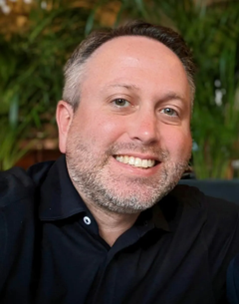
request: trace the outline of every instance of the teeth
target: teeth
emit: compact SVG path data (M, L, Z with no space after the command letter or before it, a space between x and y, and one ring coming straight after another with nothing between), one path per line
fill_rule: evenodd
M134 166L134 167L145 168L149 168L154 166L155 164L155 160L147 159L149 160L145 159L136 158L132 156L116 156L116 160L122 163L128 164Z

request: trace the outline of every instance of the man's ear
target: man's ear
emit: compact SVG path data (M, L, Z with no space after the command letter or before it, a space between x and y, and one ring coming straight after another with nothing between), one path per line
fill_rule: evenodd
M56 118L58 127L59 139L59 148L62 153L65 153L66 151L66 146L68 133L73 117L73 110L72 106L68 103L62 100L58 102L58 103L56 111Z

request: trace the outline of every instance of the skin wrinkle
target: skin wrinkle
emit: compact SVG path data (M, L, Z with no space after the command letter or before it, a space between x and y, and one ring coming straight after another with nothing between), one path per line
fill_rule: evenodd
M79 105L80 101L81 94L80 89L80 85L83 80L86 76L86 71L85 67L88 62L91 58L95 51L89 55L85 59L84 55L81 59L82 60L77 61L72 65L70 70L67 69L69 68L65 68L65 77L67 80L67 85L65 84L63 95L63 99L69 103L70 104L71 104L74 110L75 111ZM187 64L180 58L178 57L181 61L185 69L191 89L191 108L193 109L195 90L195 85L191 75L187 68ZM119 37L116 37L112 39L116 39ZM71 91L75 93L72 95Z
M66 69L65 72L65 77L67 80L67 86L66 83L64 89L63 94L63 99L73 106L74 112L78 107L80 102L81 96L81 84L84 79L88 76L87 73L86 65L97 50L97 49L87 57L85 59L84 56L78 62L77 60L73 66L72 64L71 70ZM195 85L191 75L190 74L187 69L184 62L175 54L182 63L186 72L191 89L191 113L193 109L195 90ZM116 37L112 39L116 39L121 37ZM147 39L151 39L153 38L149 38ZM136 36L131 36L134 37ZM156 39L155 42L157 41ZM71 93L74 92L73 94Z

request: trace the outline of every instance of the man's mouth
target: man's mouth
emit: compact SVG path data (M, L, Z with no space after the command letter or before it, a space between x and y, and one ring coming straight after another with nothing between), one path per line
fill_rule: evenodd
M122 163L130 165L135 167L147 169L148 168L154 167L158 162L156 160L152 159L143 159L136 157L124 155L117 155L115 156L114 156L117 161Z

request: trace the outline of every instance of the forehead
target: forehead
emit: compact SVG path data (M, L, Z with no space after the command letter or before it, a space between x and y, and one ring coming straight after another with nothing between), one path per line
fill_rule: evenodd
M103 61L108 63L115 60L125 59L126 57L130 57L135 59L135 61L139 61L142 57L150 61L154 61L158 63L165 61L170 61L172 65L178 65L183 67L181 62L175 53L162 43L152 38L141 36L121 36L108 41L95 50L88 60L89 66L95 64L99 64Z
M163 44L151 38L139 36L123 36L112 39L100 46L90 57L86 63L84 69L85 71L83 79L81 83L82 89L87 82L93 86L102 86L107 83L113 83L121 82L135 84L143 88L146 82L155 87L161 85L165 90L175 88L176 90L187 91L189 88L186 72L179 58L167 47Z

